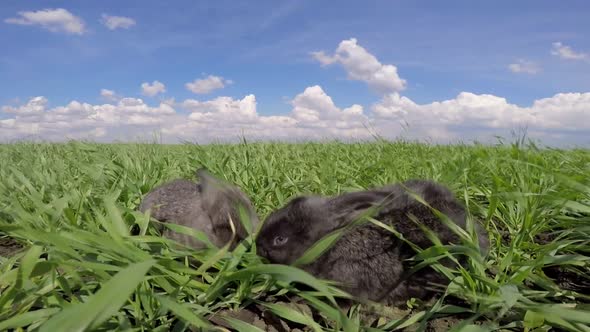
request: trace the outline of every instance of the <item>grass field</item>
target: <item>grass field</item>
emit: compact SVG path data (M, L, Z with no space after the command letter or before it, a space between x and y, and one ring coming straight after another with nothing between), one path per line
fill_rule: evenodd
M360 144L326 143L279 144L269 143L222 145L91 144L76 142L64 144L41 144L25 143L0 145L0 233L3 253L0 259L0 330L15 329L49 331L181 331L193 328L212 329L214 325L232 326L239 331L258 331L271 328L269 321L276 317L285 329L340 330L390 330L410 327L417 330L491 331L496 330L532 331L565 330L590 332L590 151L540 149L528 144L489 146L470 145L440 146L401 142L378 142ZM238 185L249 195L262 219L295 195L308 193L333 194L376 186L412 178L430 178L448 185L467 206L473 219L479 221L490 232L491 252L484 258L468 250L470 265L449 272L454 281L435 302L410 301L407 308L377 308L362 304L338 311L333 298L343 295L338 289L293 267L263 264L246 243L230 253L227 249L197 252L176 247L160 236L147 217L135 211L142 196L159 183L178 177L194 178L195 169L202 167ZM421 258L433 260L440 255L465 251L468 243L450 247L436 247L422 253ZM256 316L247 323L231 317L231 313ZM16 255L7 254L14 242L25 246ZM197 265L189 267L189 255Z

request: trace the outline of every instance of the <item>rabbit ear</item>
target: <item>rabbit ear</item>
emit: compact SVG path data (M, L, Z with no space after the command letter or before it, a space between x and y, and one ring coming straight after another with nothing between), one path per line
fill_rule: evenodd
M379 205L387 196L387 192L375 191L361 191L357 192L349 193L335 197L330 200L331 209L333 213L333 221L337 224L332 226L338 227L353 221L369 208Z
M387 196L387 192L373 191L360 191L358 192L347 193L336 197L331 200L332 205L339 210L349 212L364 210L373 206L380 203Z
M221 179L214 176L210 172L203 168L197 170L196 174L199 179L201 190L205 199L203 200L208 202L208 204L218 200L225 199L234 199L239 200L238 194L244 194L236 186L229 183Z
M208 182L212 183L213 182L220 182L220 180L214 176L205 168L198 168L196 172L197 177L200 179L201 183Z
M200 181L202 201L202 207L206 213L210 216L214 230L223 231L227 236L231 237L231 232L230 217L236 230L238 237L243 238L247 236L247 232L240 219L240 209L244 209L249 218L256 218L255 213L248 197L237 187L212 175L206 169L200 169L196 171ZM258 220L251 220L252 224Z

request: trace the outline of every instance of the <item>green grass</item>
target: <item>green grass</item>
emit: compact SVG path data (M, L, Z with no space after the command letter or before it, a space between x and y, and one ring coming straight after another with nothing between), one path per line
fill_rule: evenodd
M495 147L474 145L437 146L403 142L377 142L360 144L326 143L279 144L267 143L224 145L89 144L85 143L49 144L20 143L0 146L0 237L9 236L25 244L24 250L11 257L0 257L0 330L19 328L26 330L181 331L191 327L212 329L212 317L225 309L256 308L268 310L286 321L309 325L312 330L391 330L410 326L423 330L429 320L450 315L463 321L453 330L472 331L510 330L547 331L553 327L574 331L590 331L590 151L539 149L532 145L500 145ZM473 220L479 220L489 232L492 247L487 257L480 257L469 242L452 247L434 246L416 257L430 264L450 253L466 253L471 259L465 268L441 269L454 280L436 302L410 301L408 312L382 308L377 318L367 319L368 305L358 305L346 310L338 310L334 299L345 295L329 283L318 280L294 267L265 264L254 254L250 240L231 252L227 248L197 252L179 247L161 237L148 217L135 211L143 195L159 183L178 177L194 178L196 168L203 167L241 187L250 196L262 219L293 196L308 193L331 195L414 178L430 178L448 185L467 206ZM258 327L227 317L226 323L241 331L259 331ZM288 300L298 295L301 300L301 310L294 310ZM321 313L312 317L306 308Z

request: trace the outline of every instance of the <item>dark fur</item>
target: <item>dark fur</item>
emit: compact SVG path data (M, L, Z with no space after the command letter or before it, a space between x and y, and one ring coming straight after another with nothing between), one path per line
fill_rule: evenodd
M239 213L238 206L242 206L249 217L254 228L260 221L249 199L239 188L213 176L203 169L199 169L197 173L200 183L184 179L177 179L159 186L155 188L145 196L139 207L140 212L144 212L150 209L152 217L161 222L171 222L196 229L205 233L213 244L219 247L225 245L231 240L232 232L229 219L230 215L236 230L236 237L231 246L233 248L241 240L247 237L248 233L242 224ZM205 244L192 237L179 233L174 232L166 228L164 232L164 236L197 249L204 248Z
M449 189L435 182L422 180L410 180L403 183L365 191L349 193L334 197L309 196L295 198L284 207L272 213L265 221L257 239L258 254L276 263L291 264L318 240L329 233L341 227L349 225L371 206L381 205L374 218L392 226L407 239L423 248L433 246L425 234L407 215L412 214L424 225L434 231L443 243L459 243L459 237L452 231L427 207L410 196L404 187L422 197L427 203L447 216L462 228L466 227L465 209L455 198ZM370 223L351 228L328 250L315 261L303 268L319 278L334 280L342 283L342 288L358 298L384 302L395 305L399 304L411 297L424 298L428 293L425 288L428 282L445 283L444 279L432 269L420 270L405 281L406 273L410 266L405 260L417 254L412 248L389 231ZM481 249L487 250L487 236L478 228ZM273 243L278 236L288 239L286 243L278 246Z

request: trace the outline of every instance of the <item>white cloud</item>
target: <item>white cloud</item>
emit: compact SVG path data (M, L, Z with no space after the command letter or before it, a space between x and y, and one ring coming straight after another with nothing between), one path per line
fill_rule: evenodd
M406 86L406 81L399 77L396 66L390 64L386 65L380 63L377 58L362 47L358 45L355 38L341 41L333 56L326 55L323 51L316 52L312 52L312 56L324 66L339 63L344 67L350 79L364 81L371 87L380 92L387 93L396 92L404 90Z
M48 101L45 97L41 96L36 96L38 97L31 98L26 104L19 107L3 106L2 111L6 113L12 113L21 116L33 115L42 113L45 109Z
M100 94L103 99L107 101L116 101L120 99L120 98L115 92L115 91L107 89L101 89Z
M518 61L509 65L508 68L511 72L517 73L534 74L538 73L542 70L541 69L538 65L533 62L527 60L519 59Z
M539 127L543 128L560 129L569 131L572 130L585 130L587 135L590 128L590 93L559 93L552 97L535 100L533 104L530 108L532 113L539 119Z
M205 102L189 99L181 103L182 108L191 112L188 116L188 121L182 121L171 126L167 126L161 130L164 134L179 138L200 141L236 139L240 134L252 139L281 139L288 140L334 138L367 138L371 135L365 128L366 118L362 113L362 107L357 104L342 110L335 106L330 97L325 94L321 87L314 86L306 89L292 100L293 109L290 114L278 116L262 116L257 113L255 95L249 95L237 100L227 97L219 97Z
M62 8L58 8L56 9L45 9L37 11L24 11L18 12L19 17L8 18L4 20L4 23L22 25L38 25L47 30L54 32L64 32L70 34L76 34L81 35L86 32L84 21L67 10Z
M150 138L153 133L159 131L170 143L180 139L196 141L205 141L234 139L242 135L255 139L284 139L357 138L370 137L370 133L364 128L368 120L359 104L342 109L338 108L320 86L313 86L306 89L292 99L293 111L286 115L274 116L264 116L257 113L257 103L254 95L248 95L239 100L228 97L220 97L204 101L189 99L177 103L172 99L165 100L155 107L151 107L142 100L134 98L121 98L118 102L96 105L75 101L66 105L48 109L46 97L36 97L19 107L6 107L2 109L10 118L0 120L0 140L23 138L35 135L44 139L58 141L67 138L88 138L103 141L110 141L123 138L131 140L141 137ZM188 113L177 113L175 107L181 108Z
M115 30L119 28L123 29L127 29L135 25L136 25L136 21L133 19L129 17L117 16L113 16L105 14L102 14L102 16L101 23L111 30Z
M3 111L9 114L14 113L14 117L0 121L0 140L9 140L36 136L43 139L55 141L60 141L67 139L89 138L110 141L121 138L131 140L146 134L145 128L156 128L167 123L177 115L174 109L169 104L161 103L156 107L150 107L140 99L132 98L122 98L118 103L95 105L73 101L64 106L55 107L51 109L47 108L47 99L43 97L35 97L21 107L3 107ZM125 137L117 137L112 134L117 132Z
M208 142L215 140L236 140L241 134L251 139L269 139L294 140L332 138L349 139L371 139L373 132L387 138L401 137L434 140L440 142L461 139L493 139L493 135L507 133L514 129L527 127L532 136L551 140L586 137L590 129L590 93L573 93L557 94L552 97L536 100L531 106L523 107L509 103L506 99L491 95L463 92L453 99L425 104L417 104L408 98L395 93L388 94L371 107L372 112L367 115L359 104L340 109L320 86L310 86L291 100L292 111L286 115L265 116L258 113L255 95L248 95L240 99L220 97L205 101L188 99L178 103L171 99L164 101L153 107L136 98L122 98L118 102L96 105L74 101L66 105L49 109L47 99L43 97L34 97L22 106L14 107L5 106L1 110L9 117L0 120L0 141L29 137L33 134L45 139L58 141L67 138L87 138L101 141L150 139L154 132L160 132L166 142L181 140ZM189 113L177 113L175 107L181 108Z
M209 101L202 102L192 99L185 100L182 104L183 108L191 112L188 117L190 120L197 121L201 123L229 123L233 124L244 123L251 123L255 122L257 118L256 107L256 100L254 95L249 95L240 100L235 100L230 97L219 97Z
M491 128L504 128L536 120L529 111L508 103L506 99L486 94L478 95L467 92L462 92L454 99L420 105L415 103L411 100L396 93L387 95L379 102L373 105L373 110L377 118L393 120L403 123L444 127L451 126L481 126Z
M557 141L590 145L590 93L562 93L535 101L529 106L518 106L499 96L462 92L452 99L423 104L419 104L390 88L366 111L361 105L355 104L343 108L338 106L322 87L314 84L289 100L293 110L287 114L270 116L258 114L256 96L251 94L239 99L220 97L204 101L192 99L177 102L172 98L162 101L156 106L149 106L142 99L117 97L109 103L97 105L73 101L66 105L49 109L47 99L41 96L32 98L21 106L3 106L0 115L0 141L36 136L49 140L62 140L66 138L89 138L101 141L149 139L154 132L159 132L166 143L187 140L202 143L218 140L234 140L243 135L250 139L302 140L329 138L350 139L370 139L375 133L389 139L401 137L442 142L465 140L493 141L496 135L505 136L513 130L526 127L531 137L547 140L551 143ZM155 80L151 85L146 82L141 87L153 96L166 90L164 85ZM325 63L341 61L338 51L335 56L316 57ZM345 64L355 72L365 73L371 71L357 69L363 66ZM106 98L117 96L113 91L104 89L100 93ZM367 51L357 52L364 55L360 58L375 58ZM372 85L375 81L367 78L366 83ZM185 112L176 112L177 107ZM380 68L389 66L380 64Z
M275 123L303 128L345 128L357 126L362 128L362 122L367 118L363 116L361 105L355 105L343 110L336 107L329 96L317 85L306 89L291 101L293 108L292 112L287 116L260 116L257 112L257 103L254 95L249 95L240 100L235 100L230 97L219 97L209 101L202 102L191 99L185 100L182 104L182 108L191 112L188 118L201 124L209 124L214 123L229 126L234 126L238 124L261 125Z
M560 42L553 42L552 47L551 54L558 56L563 59L570 60L588 60L589 56L587 53L583 53L574 51L570 46L565 45Z
M555 131L561 132L564 136L585 137L590 129L590 93L577 93L557 94L552 97L536 100L530 107L522 107L509 103L505 98L484 94L479 95L467 92L462 92L456 98L428 104L416 104L411 100L396 93L387 95L379 102L373 105L374 118L380 131L407 127L411 137L429 137L443 141L462 138L479 139L483 137L489 139L496 135L504 134L519 128L527 128L536 133L537 137L551 138ZM586 139L585 144L589 144L590 140Z
M312 55L314 59L315 59L319 62L322 67L330 65L334 63L338 60L336 56L329 56L323 51L317 51L315 52L311 52Z
M230 80L227 80L222 77L210 75L203 79L196 79L195 81L191 82L185 84L186 89L196 94L207 94L215 90L223 88L228 85L234 83Z
M296 96L291 103L293 107L292 117L298 121L301 126L306 127L326 128L329 127L341 128L362 127L362 124L368 119L364 116L362 106L356 104L342 110L338 108L320 86L316 85L311 87L306 88L304 92Z
M142 83L141 86L142 90L142 94L152 97L156 96L157 94L166 92L166 89L164 84L156 80L150 84L147 82Z

